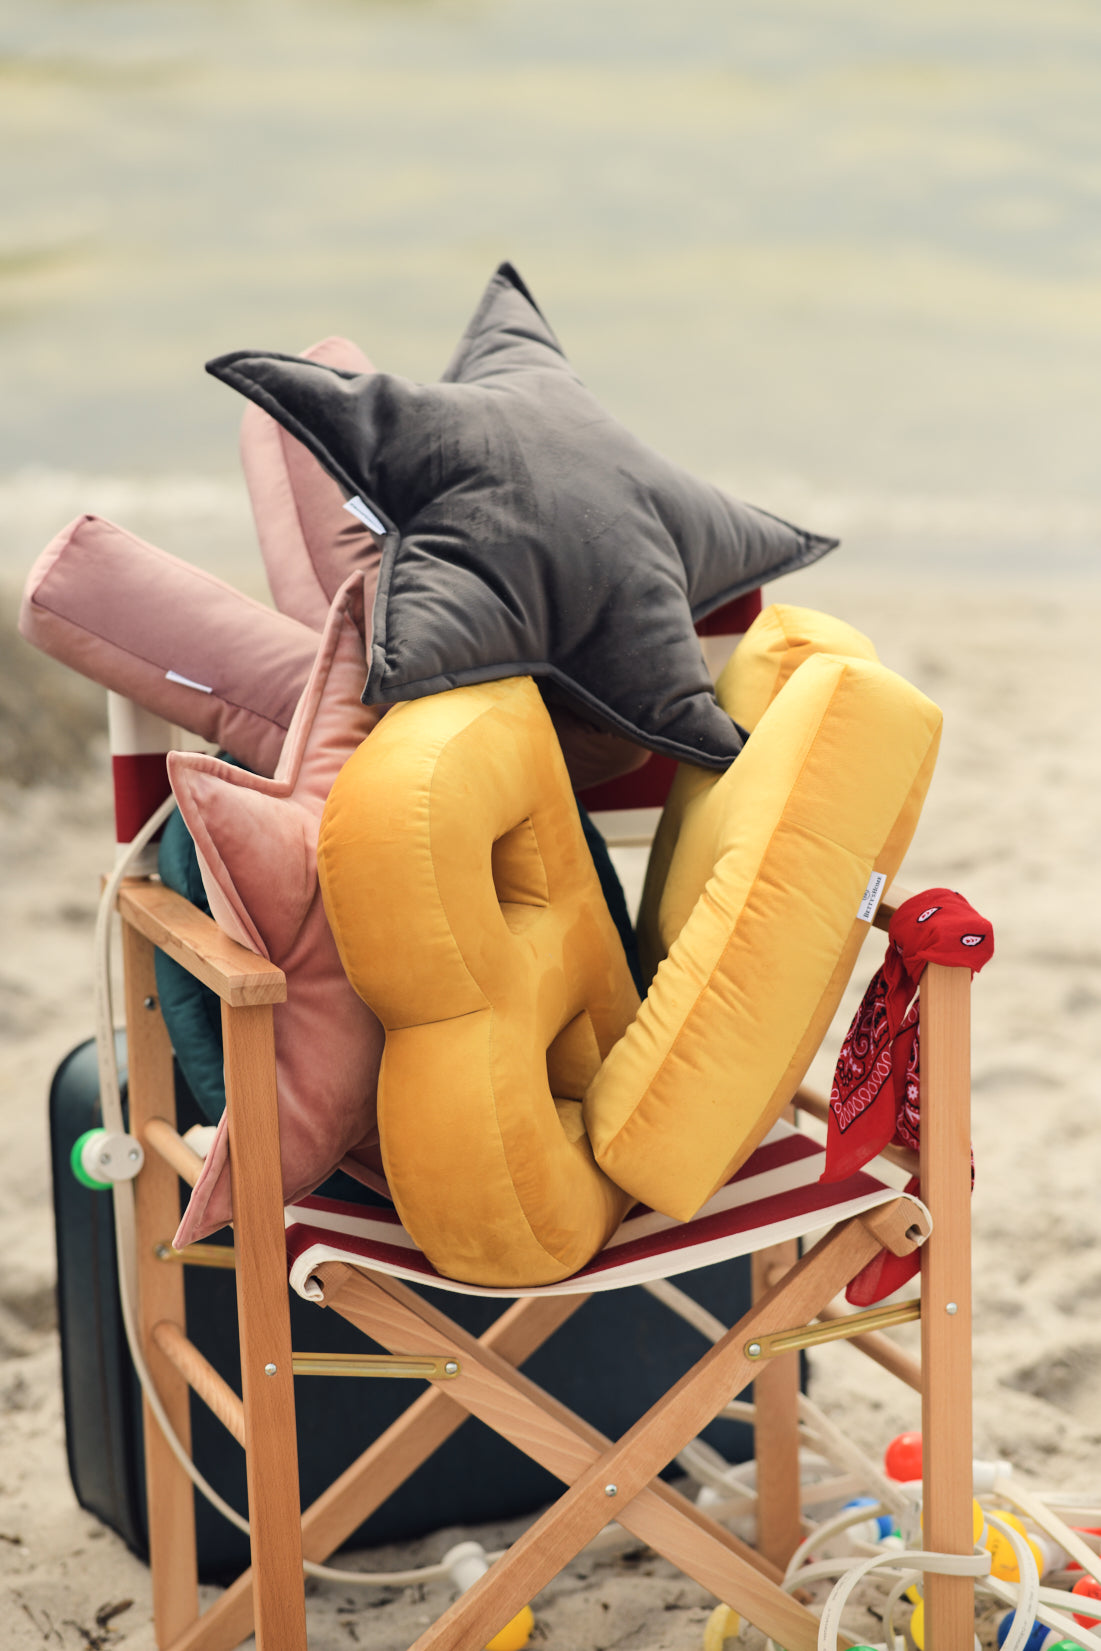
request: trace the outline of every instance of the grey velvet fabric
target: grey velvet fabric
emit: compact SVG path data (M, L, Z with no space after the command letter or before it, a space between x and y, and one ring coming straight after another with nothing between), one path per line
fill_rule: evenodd
M765 581L815 561L835 545L727 496L654 452L607 414L584 387L518 274L506 263L497 270L440 383L423 386L388 373L349 373L287 355L239 350L208 363L209 371L255 401L307 446L348 493L366 501L386 527L364 701L383 704L511 675L535 675L551 697L566 696L584 716L676 758L721 770L736 756L745 736L716 704L693 621Z

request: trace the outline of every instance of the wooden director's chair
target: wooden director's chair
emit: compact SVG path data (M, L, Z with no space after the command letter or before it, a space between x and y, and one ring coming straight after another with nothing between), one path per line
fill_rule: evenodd
M724 1190L686 1227L643 1213L636 1243L629 1220L592 1266L561 1285L516 1293L517 1299L478 1340L403 1283L428 1270L396 1226L360 1208L340 1232L329 1211L306 1200L283 1220L271 1007L286 995L281 971L228 939L208 918L155 881L134 879L121 887L131 1129L145 1145L146 1166L136 1183L141 1340L157 1388L179 1438L187 1443L190 1385L246 1449L252 1567L199 1617L192 1487L146 1405L145 1430L155 1626L160 1651L227 1651L255 1628L261 1651L298 1651L307 1644L301 1560L323 1561L471 1412L552 1471L565 1486L560 1498L416 1643L416 1651L478 1651L613 1518L788 1649L812 1651L819 1637L816 1617L778 1585L801 1532L796 1421L798 1349L825 1332L847 1334L921 1392L924 1441L924 1547L951 1555L972 1553L969 1074L969 970L929 965L922 982L922 1204L865 1174L825 1189L818 1145L781 1124ZM623 1283L753 1251L754 1305L621 1440L609 1441L519 1373L524 1360L616 1269L618 1248ZM239 1398L186 1339L182 1269L161 1259L179 1218L179 1179L195 1181L201 1163L174 1128L172 1053L157 1001L153 949L159 946L221 997L231 1162L249 1169L234 1176L235 1250L243 1391ZM312 1361L291 1351L288 1309L288 1249L294 1281L423 1375L429 1385L412 1406L299 1518L293 1376ZM758 1543L750 1548L658 1477L662 1469L752 1380L757 1404ZM838 1323L830 1302L884 1245L900 1255L921 1245L921 1367L878 1334L881 1309ZM924 1586L927 1647L951 1651L973 1643L973 1581L930 1573ZM875 922L883 929L904 894L895 885L882 902ZM829 1226L800 1259L796 1239ZM801 1093L797 1103L820 1112L823 1104Z

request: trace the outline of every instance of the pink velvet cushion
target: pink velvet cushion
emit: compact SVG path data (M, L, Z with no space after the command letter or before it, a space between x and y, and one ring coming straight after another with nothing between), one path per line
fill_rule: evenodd
M35 562L26 583L19 624L22 635L41 650L163 718L218 745L260 774L273 774L297 701L317 651L318 632L241 594L220 579L153 546L103 518L85 514L63 529Z
M241 426L241 458L271 592L278 609L317 630L323 629L334 595L352 571L362 568L368 615L372 610L382 546L372 533L344 508L345 494L310 452L258 406L249 404ZM303 358L357 373L371 373L371 364L354 342L331 336L303 352Z
M203 755L176 752L169 757L169 772L181 813L194 838L212 914L228 934L285 970L288 999L273 1010L284 1193L287 1203L312 1191L339 1165L369 1184L377 1185L378 1145L375 1096L384 1035L379 1022L347 982L323 909L316 868L317 838L323 807L336 775L378 720L380 711L360 704L363 675L363 573L350 577L334 601L317 660L296 712L274 779L259 778ZM174 1242L181 1247L216 1230L232 1218L227 1130L224 1116Z

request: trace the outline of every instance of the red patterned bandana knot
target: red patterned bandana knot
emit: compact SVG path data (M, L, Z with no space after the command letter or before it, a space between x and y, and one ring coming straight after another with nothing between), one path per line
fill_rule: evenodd
M831 1088L824 1182L845 1180L873 1158L892 1140L917 1152L920 1146L920 1048L917 991L926 963L969 967L973 977L994 953L992 926L958 894L946 889L930 889L904 902L890 921L885 962L870 983L842 1046ZM849 1287L848 1300L862 1305L889 1294L917 1270L917 1257L897 1258L883 1253ZM913 1180L906 1191L917 1191Z

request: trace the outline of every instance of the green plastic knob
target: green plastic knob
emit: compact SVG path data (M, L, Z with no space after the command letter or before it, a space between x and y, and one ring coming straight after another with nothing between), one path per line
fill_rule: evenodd
M82 1185L94 1191L110 1190L112 1183L92 1176L85 1167L83 1157L85 1149L89 1142L105 1137L107 1132L102 1127L85 1131L73 1144L70 1154L70 1167L75 1179Z

